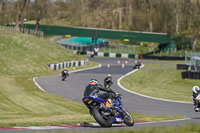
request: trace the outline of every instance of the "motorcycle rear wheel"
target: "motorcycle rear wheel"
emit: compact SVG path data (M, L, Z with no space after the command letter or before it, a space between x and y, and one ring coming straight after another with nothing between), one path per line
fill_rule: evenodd
M110 116L109 115L106 119L102 116L101 111L99 108L99 106L96 106L93 110L93 116L98 123L103 127L111 127L112 125L112 117Z

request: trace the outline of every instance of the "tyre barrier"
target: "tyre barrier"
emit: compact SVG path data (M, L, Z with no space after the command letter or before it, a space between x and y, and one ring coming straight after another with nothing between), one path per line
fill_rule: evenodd
M53 64L49 64L48 67L52 70L58 70L64 68L72 67L76 67L86 65L88 64L88 59L84 60L78 61L71 61L59 63Z
M176 67L177 70L188 70L188 69L190 65L186 64L177 64Z
M143 55L143 59L150 59L163 60L185 60L185 57L171 56L155 56Z
M200 79L200 72L196 72L186 71L187 72L182 72L182 79Z

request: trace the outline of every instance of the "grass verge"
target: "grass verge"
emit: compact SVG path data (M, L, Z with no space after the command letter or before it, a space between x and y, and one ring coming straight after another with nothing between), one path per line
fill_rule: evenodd
M104 133L121 133L123 131L123 133L198 133L200 132L200 128L199 125L195 124L189 124L187 125L180 126L166 127L168 126L164 127L160 127L148 128L143 129L129 130L125 130L111 131L104 131ZM102 133L102 131L98 132L95 133Z
M181 71L174 69L177 67L174 65L154 64L146 64L144 68L136 72L131 74L120 81L121 85L126 88L135 92L154 97L162 98L166 99L182 101L191 102L192 88L195 85L200 85L200 82L197 80L183 80L181 76ZM172 69L168 69L165 67L168 67Z
M198 124L189 124L180 126L175 125L171 127L164 126L154 127L149 127L141 129L125 129L119 128L115 130L110 130L96 131L93 133L123 133L121 132L126 133L198 133L200 132L200 128ZM70 131L62 130L64 131L59 131L59 133L84 133L89 131ZM56 131L40 131L37 133L53 133Z

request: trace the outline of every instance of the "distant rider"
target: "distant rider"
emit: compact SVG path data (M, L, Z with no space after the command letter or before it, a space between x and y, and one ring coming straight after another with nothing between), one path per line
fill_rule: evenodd
M68 77L66 76L70 76L69 75L67 68L65 68L62 72L62 79L63 81Z
M99 83L96 79L92 79L88 82L90 83L86 86L84 93L84 97L87 96L96 96L101 98L107 101L106 104L109 104L111 106L113 105L112 101L114 97L114 90L113 92L110 88L106 88L104 87L100 84ZM90 111L90 114L92 114L91 109L88 107Z
M195 108L193 109L197 112L199 112L200 110L200 101L196 99L199 94L200 96L200 90L199 86L195 86L192 88L193 92L192 97L194 104Z
M109 73L106 78L104 80L104 87L106 88L110 88L112 84L113 84L111 75Z
M133 69L140 69L141 63L139 61L135 60L134 62L134 66Z

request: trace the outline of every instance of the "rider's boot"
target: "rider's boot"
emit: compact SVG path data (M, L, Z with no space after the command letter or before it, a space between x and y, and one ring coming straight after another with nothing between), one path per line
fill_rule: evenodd
M196 112L200 112L200 108L196 106L195 105L194 111Z
M194 99L193 101L195 106L194 111L196 112L200 112L200 108L199 103L198 101Z

